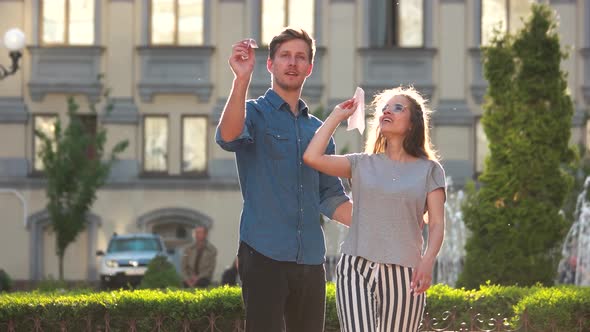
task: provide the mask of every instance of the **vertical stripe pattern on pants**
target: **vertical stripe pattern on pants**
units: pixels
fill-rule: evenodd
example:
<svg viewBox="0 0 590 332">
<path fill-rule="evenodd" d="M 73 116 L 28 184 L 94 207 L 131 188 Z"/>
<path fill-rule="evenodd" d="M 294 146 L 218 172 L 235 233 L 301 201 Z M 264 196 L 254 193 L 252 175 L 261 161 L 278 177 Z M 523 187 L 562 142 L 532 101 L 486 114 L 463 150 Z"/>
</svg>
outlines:
<svg viewBox="0 0 590 332">
<path fill-rule="evenodd" d="M 336 298 L 337 309 L 341 332 L 401 332 L 418 331 L 424 310 L 426 299 L 425 293 L 415 296 L 411 293 L 410 284 L 412 269 L 394 264 L 381 264 L 369 261 L 361 257 L 343 254 L 337 266 L 336 273 L 337 277 Z"/>
</svg>

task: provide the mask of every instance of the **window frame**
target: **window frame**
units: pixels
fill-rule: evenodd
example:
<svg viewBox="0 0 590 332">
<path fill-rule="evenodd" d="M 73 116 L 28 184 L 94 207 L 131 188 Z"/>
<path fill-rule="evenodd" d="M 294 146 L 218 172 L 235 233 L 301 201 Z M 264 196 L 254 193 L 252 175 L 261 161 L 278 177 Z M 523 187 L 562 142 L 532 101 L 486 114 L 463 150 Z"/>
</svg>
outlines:
<svg viewBox="0 0 590 332">
<path fill-rule="evenodd" d="M 207 45 L 206 31 L 207 19 L 206 21 L 207 11 L 207 5 L 206 0 L 202 0 L 202 10 L 203 14 L 202 21 L 203 22 L 202 29 L 202 43 L 196 44 L 179 44 L 179 0 L 172 0 L 174 3 L 174 34 L 172 43 L 154 43 L 152 37 L 153 29 L 152 31 L 153 13 L 153 4 L 154 0 L 148 0 L 147 34 L 147 44 L 151 47 L 198 47 Z"/>
<path fill-rule="evenodd" d="M 56 119 L 56 124 L 59 119 L 59 113 L 38 113 L 32 115 L 32 156 L 31 171 L 31 175 L 38 176 L 43 176 L 45 173 L 45 169 L 36 169 L 37 156 L 38 150 L 37 152 L 36 143 L 38 138 L 35 134 L 36 126 L 36 119 L 43 117 L 48 117 L 46 118 L 52 117 Z"/>
<path fill-rule="evenodd" d="M 38 28 L 38 32 L 39 44 L 43 46 L 59 46 L 86 47 L 90 47 L 96 45 L 97 39 L 96 30 L 97 32 L 97 19 L 98 15 L 97 10 L 97 3 L 101 1 L 91 0 L 94 8 L 93 11 L 92 41 L 87 44 L 74 44 L 69 41 L 70 37 L 69 30 L 70 32 L 70 2 L 76 0 L 64 0 L 65 6 L 64 10 L 65 12 L 65 21 L 63 34 L 64 42 L 46 42 L 44 39 L 44 33 L 45 27 L 44 22 L 44 2 L 50 0 L 38 0 L 39 9 Z"/>
<path fill-rule="evenodd" d="M 208 167 L 209 155 L 210 151 L 209 146 L 207 139 L 209 137 L 209 133 L 210 129 L 209 122 L 210 119 L 208 115 L 202 114 L 184 114 L 181 116 L 180 141 L 180 172 L 183 176 L 196 177 L 208 177 Z M 185 122 L 184 122 L 186 118 L 204 118 L 206 125 L 206 129 L 204 137 L 205 141 L 205 155 L 206 163 L 204 171 L 185 171 L 183 166 L 184 160 L 184 154 L 185 144 L 184 138 Z"/>
<path fill-rule="evenodd" d="M 487 0 L 479 0 L 480 4 L 479 11 L 480 9 L 479 18 L 479 44 L 482 46 L 487 46 L 484 42 L 484 25 L 483 27 L 484 4 Z M 512 13 L 511 12 L 511 5 L 510 7 L 512 1 L 523 1 L 521 0 L 504 0 L 504 4 L 506 9 L 506 17 L 504 17 L 505 21 L 505 29 L 503 32 L 505 33 L 510 31 L 511 17 Z M 524 0 L 530 3 L 538 3 L 538 0 Z"/>
<path fill-rule="evenodd" d="M 385 28 L 386 32 L 391 30 L 395 23 L 396 29 L 392 32 L 395 32 L 395 37 L 392 33 L 388 33 L 386 36 L 388 41 L 383 45 L 375 45 L 370 38 L 373 30 L 380 28 L 373 25 L 377 23 L 375 20 L 369 20 L 368 31 L 368 35 L 369 39 L 367 40 L 369 48 L 380 49 L 393 49 L 397 48 L 410 49 L 420 49 L 427 48 L 427 35 L 426 30 L 427 26 L 426 21 L 428 17 L 426 11 L 427 9 L 426 2 L 431 0 L 422 0 L 422 10 L 421 45 L 417 46 L 401 46 L 399 43 L 401 33 L 400 28 L 400 18 L 399 20 L 400 13 L 399 9 L 395 10 L 396 17 L 395 20 L 392 19 L 393 15 L 387 15 L 386 26 Z M 369 19 L 373 11 L 374 2 L 371 1 L 368 5 L 367 9 L 368 13 L 368 17 Z M 397 0 L 387 0 L 390 5 Z M 391 9 L 393 10 L 397 6 L 392 5 Z"/>
<path fill-rule="evenodd" d="M 312 37 L 316 42 L 316 47 L 318 46 L 319 38 L 318 27 L 320 23 L 318 19 L 319 15 L 318 10 L 319 10 L 318 5 L 321 5 L 321 1 L 317 0 L 311 0 L 313 3 L 313 7 L 314 11 L 313 16 L 313 31 L 311 32 L 306 30 Z M 258 6 L 259 14 L 257 18 L 258 28 L 257 30 L 261 46 L 267 46 L 270 44 L 270 40 L 267 44 L 263 39 L 263 32 L 264 28 L 263 21 L 263 17 L 264 5 L 263 0 L 258 0 Z M 296 0 L 272 0 L 275 1 L 283 1 L 285 6 L 285 15 L 283 27 L 291 26 L 289 22 L 289 3 L 292 1 L 298 1 Z M 297 27 L 296 25 L 292 25 L 292 26 Z"/>
<path fill-rule="evenodd" d="M 481 121 L 484 115 L 478 115 L 474 117 L 473 131 L 474 139 L 474 170 L 473 174 L 475 179 L 476 179 L 482 174 L 485 169 L 485 161 L 490 152 L 489 146 L 489 142 L 486 136 Z M 481 161 L 478 158 L 479 152 L 479 141 L 480 137 L 478 135 L 478 128 L 481 127 L 484 136 L 483 138 L 487 144 L 486 145 L 486 150 Z M 477 168 L 481 162 L 481 170 Z"/>
<path fill-rule="evenodd" d="M 170 172 L 170 131 L 171 127 L 170 120 L 170 115 L 163 113 L 159 113 L 157 114 L 147 114 L 142 117 L 142 125 L 141 129 L 142 135 L 141 167 L 141 175 L 145 177 L 156 177 L 169 176 Z M 146 164 L 146 135 L 145 124 L 147 118 L 165 118 L 166 120 L 167 135 L 166 150 L 166 169 L 162 171 L 158 171 L 146 170 L 145 166 Z"/>
</svg>

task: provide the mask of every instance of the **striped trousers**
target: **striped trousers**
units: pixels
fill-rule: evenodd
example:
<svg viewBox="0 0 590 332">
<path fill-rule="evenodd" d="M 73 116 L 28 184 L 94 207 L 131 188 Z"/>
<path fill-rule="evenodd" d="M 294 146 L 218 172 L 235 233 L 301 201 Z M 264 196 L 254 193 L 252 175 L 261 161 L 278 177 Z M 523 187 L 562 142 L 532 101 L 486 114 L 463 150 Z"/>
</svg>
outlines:
<svg viewBox="0 0 590 332">
<path fill-rule="evenodd" d="M 403 332 L 418 331 L 422 317 L 426 300 L 425 293 L 415 296 L 410 291 L 411 268 L 390 264 L 380 264 L 372 262 L 361 257 L 342 254 L 336 269 L 337 280 L 336 295 L 336 301 L 341 332 Z"/>
</svg>

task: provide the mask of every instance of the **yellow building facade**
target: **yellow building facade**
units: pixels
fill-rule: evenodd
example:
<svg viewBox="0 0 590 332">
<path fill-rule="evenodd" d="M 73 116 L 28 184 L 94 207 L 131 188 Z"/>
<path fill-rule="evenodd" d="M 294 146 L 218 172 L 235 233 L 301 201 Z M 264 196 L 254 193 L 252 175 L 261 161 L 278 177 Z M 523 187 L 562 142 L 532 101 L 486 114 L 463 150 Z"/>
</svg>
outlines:
<svg viewBox="0 0 590 332">
<path fill-rule="evenodd" d="M 233 42 L 250 37 L 258 40 L 257 63 L 249 92 L 252 98 L 264 93 L 271 83 L 266 67 L 267 44 L 271 36 L 286 25 L 301 26 L 312 32 L 318 43 L 313 74 L 307 81 L 302 95 L 312 110 L 326 109 L 351 96 L 358 85 L 365 88 L 367 103 L 376 91 L 394 86 L 412 84 L 430 98 L 433 110 L 433 139 L 448 174 L 459 187 L 481 171 L 487 147 L 479 122 L 482 100 L 487 84 L 482 74 L 479 46 L 487 42 L 492 27 L 500 22 L 501 29 L 513 31 L 521 27 L 519 17 L 527 13 L 529 0 L 149 0 L 0 0 L 0 33 L 16 26 L 25 32 L 27 42 L 19 72 L 0 81 L 0 266 L 15 280 L 38 280 L 57 275 L 57 259 L 46 207 L 45 185 L 34 131 L 51 129 L 56 118 L 67 120 L 67 96 L 75 96 L 83 113 L 95 127 L 104 126 L 108 131 L 108 147 L 125 138 L 130 144 L 113 168 L 109 181 L 99 192 L 86 222 L 88 227 L 66 251 L 65 278 L 71 280 L 97 280 L 98 259 L 94 252 L 105 249 L 111 234 L 144 232 L 161 234 L 177 261 L 182 247 L 192 241 L 191 230 L 196 224 L 210 226 L 210 241 L 218 247 L 219 257 L 214 279 L 218 280 L 224 268 L 231 264 L 237 249 L 239 221 L 242 201 L 233 155 L 220 149 L 214 142 L 214 130 L 231 88 L 232 74 L 227 63 Z M 572 143 L 586 144 L 585 114 L 590 104 L 590 0 L 549 1 L 559 15 L 561 43 L 571 47 L 570 57 L 563 63 L 576 110 L 572 126 Z M 341 128 L 336 135 L 337 146 L 355 152 L 362 148 L 362 136 Z M 336 255 L 343 231 L 328 221 L 326 228 L 329 255 Z M 108 88 L 115 108 L 106 115 L 100 96 Z M 8 52 L 0 49 L 0 64 L 9 65 Z M 98 115 L 91 114 L 89 104 L 99 102 Z"/>
</svg>

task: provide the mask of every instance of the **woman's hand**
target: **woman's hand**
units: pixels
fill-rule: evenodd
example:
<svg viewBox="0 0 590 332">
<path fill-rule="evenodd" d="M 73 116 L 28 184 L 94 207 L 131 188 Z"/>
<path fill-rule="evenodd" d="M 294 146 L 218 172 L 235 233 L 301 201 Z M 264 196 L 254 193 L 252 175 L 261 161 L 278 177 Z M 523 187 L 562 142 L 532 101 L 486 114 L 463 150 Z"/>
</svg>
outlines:
<svg viewBox="0 0 590 332">
<path fill-rule="evenodd" d="M 329 117 L 331 117 L 338 121 L 338 123 L 339 123 L 349 118 L 354 112 L 357 108 L 358 102 L 353 98 L 350 99 L 345 101 L 337 105 L 331 113 Z"/>
<path fill-rule="evenodd" d="M 413 270 L 411 282 L 410 286 L 414 294 L 418 295 L 425 292 L 430 286 L 432 282 L 432 274 L 434 263 L 433 259 L 432 261 L 427 258 L 423 257 L 420 262 L 418 266 Z"/>
<path fill-rule="evenodd" d="M 432 282 L 432 274 L 435 261 L 441 247 L 444 237 L 445 222 L 444 213 L 445 190 L 441 187 L 432 191 L 427 194 L 428 222 L 428 244 L 427 249 L 418 265 L 413 271 L 411 283 L 411 288 L 415 295 L 425 292 L 430 286 Z"/>
</svg>

